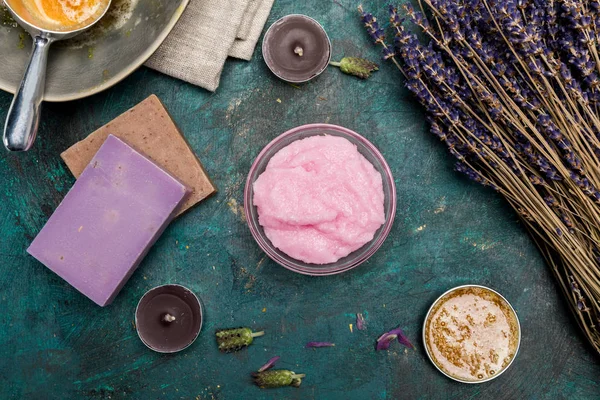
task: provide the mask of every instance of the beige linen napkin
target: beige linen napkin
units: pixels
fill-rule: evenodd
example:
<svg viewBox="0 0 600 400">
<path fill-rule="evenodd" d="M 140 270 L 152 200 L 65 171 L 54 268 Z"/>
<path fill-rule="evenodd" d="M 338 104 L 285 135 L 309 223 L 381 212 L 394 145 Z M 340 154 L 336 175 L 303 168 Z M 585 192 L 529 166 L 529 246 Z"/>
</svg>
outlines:
<svg viewBox="0 0 600 400">
<path fill-rule="evenodd" d="M 228 55 L 250 61 L 259 37 L 275 0 L 191 0 L 180 20 L 163 43 L 150 59 L 146 62 L 146 66 L 172 76 L 213 91 L 218 87 L 222 70 Z"/>
<path fill-rule="evenodd" d="M 250 60 L 253 54 L 256 45 L 266 22 L 269 16 L 274 0 L 251 0 L 248 8 L 249 12 L 245 15 L 252 15 L 252 19 L 244 18 L 238 36 L 228 54 L 233 57 L 245 60 Z"/>
<path fill-rule="evenodd" d="M 261 4 L 261 0 L 249 0 L 247 8 L 242 21 L 238 30 L 236 40 L 245 40 L 248 36 L 253 22 L 259 5 Z"/>
</svg>

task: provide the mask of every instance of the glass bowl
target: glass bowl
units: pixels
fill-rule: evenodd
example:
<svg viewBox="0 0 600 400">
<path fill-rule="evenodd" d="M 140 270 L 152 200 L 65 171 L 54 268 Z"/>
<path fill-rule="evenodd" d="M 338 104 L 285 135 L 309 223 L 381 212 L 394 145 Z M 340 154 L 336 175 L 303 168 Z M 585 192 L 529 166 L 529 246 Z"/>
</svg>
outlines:
<svg viewBox="0 0 600 400">
<path fill-rule="evenodd" d="M 294 128 L 282 134 L 269 143 L 260 153 L 250 168 L 245 188 L 244 199 L 244 207 L 250 231 L 260 248 L 273 260 L 289 270 L 299 273 L 313 276 L 338 274 L 356 267 L 364 262 L 374 254 L 384 242 L 390 231 L 394 220 L 396 208 L 396 190 L 391 171 L 384 158 L 374 145 L 360 135 L 346 128 L 329 124 L 310 124 Z M 358 151 L 369 161 L 382 176 L 384 195 L 385 222 L 375 233 L 374 238 L 359 249 L 334 263 L 320 265 L 306 263 L 291 257 L 276 248 L 266 236 L 263 228 L 259 223 L 257 207 L 253 203 L 253 185 L 256 180 L 264 171 L 272 156 L 280 150 L 295 141 L 316 135 L 327 135 L 344 137 L 357 146 Z"/>
</svg>

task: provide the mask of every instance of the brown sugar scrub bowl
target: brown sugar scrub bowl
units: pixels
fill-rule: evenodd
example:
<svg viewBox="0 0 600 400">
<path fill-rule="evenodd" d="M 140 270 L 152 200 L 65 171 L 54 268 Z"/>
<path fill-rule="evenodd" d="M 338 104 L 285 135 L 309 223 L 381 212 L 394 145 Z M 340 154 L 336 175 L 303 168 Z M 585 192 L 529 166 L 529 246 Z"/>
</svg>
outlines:
<svg viewBox="0 0 600 400">
<path fill-rule="evenodd" d="M 507 300 L 497 292 L 487 287 L 476 285 L 466 285 L 456 287 L 444 293 L 433 303 L 426 316 L 423 328 L 423 340 L 427 354 L 438 370 L 451 379 L 464 383 L 482 383 L 498 377 L 511 365 L 516 356 L 520 346 L 521 332 L 519 321 L 515 311 Z"/>
</svg>

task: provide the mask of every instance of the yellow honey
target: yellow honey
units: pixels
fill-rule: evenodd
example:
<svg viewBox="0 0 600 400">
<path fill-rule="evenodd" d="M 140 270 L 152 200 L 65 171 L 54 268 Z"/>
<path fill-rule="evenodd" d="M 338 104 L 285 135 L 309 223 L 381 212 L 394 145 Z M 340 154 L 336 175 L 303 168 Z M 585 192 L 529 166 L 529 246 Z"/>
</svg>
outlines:
<svg viewBox="0 0 600 400">
<path fill-rule="evenodd" d="M 78 29 L 86 26 L 90 24 L 94 21 L 102 14 L 109 4 L 110 0 L 8 0 L 7 2 L 15 12 L 28 22 L 38 27 L 46 30 L 61 31 L 68 31 Z"/>
</svg>

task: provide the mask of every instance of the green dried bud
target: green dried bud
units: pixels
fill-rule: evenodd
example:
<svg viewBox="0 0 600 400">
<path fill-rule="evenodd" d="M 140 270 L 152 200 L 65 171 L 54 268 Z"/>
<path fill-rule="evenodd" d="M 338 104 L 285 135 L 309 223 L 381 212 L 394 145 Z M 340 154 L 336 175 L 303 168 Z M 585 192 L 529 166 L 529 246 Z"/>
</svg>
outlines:
<svg viewBox="0 0 600 400">
<path fill-rule="evenodd" d="M 264 335 L 264 331 L 258 332 L 254 332 L 249 328 L 240 327 L 239 328 L 220 330 L 216 332 L 216 338 L 220 352 L 228 352 L 237 351 L 253 343 L 253 338 Z"/>
<path fill-rule="evenodd" d="M 255 384 L 261 388 L 275 388 L 289 386 L 299 387 L 306 374 L 296 374 L 295 372 L 287 370 L 269 370 L 264 372 L 254 373 L 253 377 Z"/>
<path fill-rule="evenodd" d="M 334 62 L 329 63 L 334 66 L 339 67 L 343 73 L 351 75 L 356 76 L 362 79 L 366 79 L 370 77 L 372 72 L 379 69 L 377 64 L 368 60 L 362 58 L 354 57 L 345 57 L 338 63 Z"/>
</svg>

